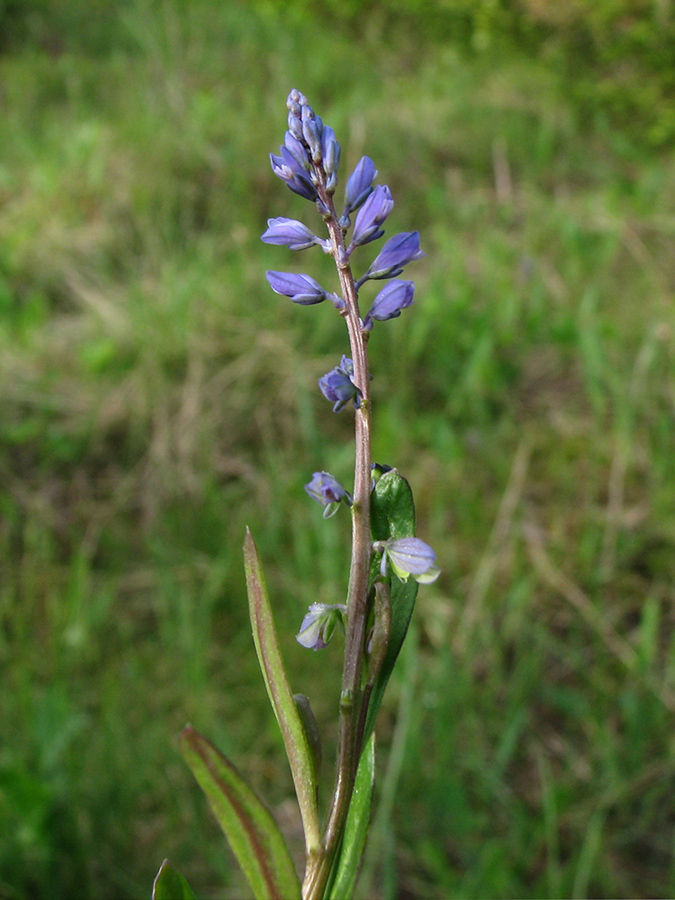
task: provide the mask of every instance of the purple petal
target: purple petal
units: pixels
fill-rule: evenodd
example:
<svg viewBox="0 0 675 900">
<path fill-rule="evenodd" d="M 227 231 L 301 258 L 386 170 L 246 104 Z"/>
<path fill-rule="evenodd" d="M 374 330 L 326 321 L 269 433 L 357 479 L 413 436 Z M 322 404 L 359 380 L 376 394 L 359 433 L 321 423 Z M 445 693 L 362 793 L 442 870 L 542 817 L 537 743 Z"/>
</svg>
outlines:
<svg viewBox="0 0 675 900">
<path fill-rule="evenodd" d="M 287 245 L 292 250 L 300 250 L 308 248 L 315 244 L 321 245 L 325 250 L 328 242 L 317 237 L 302 222 L 284 217 L 267 219 L 268 228 L 261 238 L 263 242 L 275 245 Z"/>
<path fill-rule="evenodd" d="M 337 140 L 333 129 L 325 125 L 321 137 L 321 146 L 323 165 L 324 170 L 328 177 L 329 182 L 333 182 L 329 186 L 334 187 L 337 182 L 337 173 L 339 165 L 340 155 L 340 145 Z"/>
<path fill-rule="evenodd" d="M 347 216 L 356 210 L 361 206 L 372 191 L 372 183 L 377 174 L 374 164 L 370 158 L 363 156 L 350 176 L 346 185 L 345 210 L 343 215 Z"/>
<path fill-rule="evenodd" d="M 401 539 L 388 541 L 385 548 L 385 553 L 397 577 L 405 582 L 410 574 L 419 582 L 428 583 L 436 579 L 440 571 L 435 565 L 436 557 L 435 553 L 431 547 L 419 538 L 410 537 Z"/>
<path fill-rule="evenodd" d="M 355 222 L 352 246 L 363 245 L 380 237 L 384 232 L 380 227 L 392 210 L 394 205 L 390 190 L 387 185 L 378 185 L 365 201 L 358 213 Z"/>
<path fill-rule="evenodd" d="M 334 403 L 333 412 L 339 412 L 352 398 L 357 409 L 360 402 L 360 393 L 352 379 L 354 369 L 352 360 L 343 355 L 340 365 L 323 376 L 318 383 L 321 391 L 328 400 Z"/>
<path fill-rule="evenodd" d="M 289 297 L 292 301 L 304 305 L 309 305 L 321 302 L 326 297 L 326 293 L 317 282 L 308 275 L 270 271 L 265 273 L 269 284 L 276 293 Z"/>
<path fill-rule="evenodd" d="M 342 486 L 330 473 L 324 472 L 315 472 L 310 483 L 305 485 L 305 489 L 309 496 L 325 507 L 332 503 L 339 503 L 345 499 L 349 504 L 351 499 L 349 494 Z"/>
<path fill-rule="evenodd" d="M 419 231 L 396 234 L 386 242 L 366 273 L 357 284 L 357 290 L 367 279 L 379 279 L 393 277 L 401 273 L 405 265 L 424 256 L 419 245 Z"/>
<path fill-rule="evenodd" d="M 370 310 L 364 319 L 363 330 L 368 331 L 372 328 L 373 320 L 384 321 L 400 316 L 401 311 L 413 303 L 414 289 L 414 283 L 410 281 L 405 281 L 394 279 L 382 289 L 376 297 Z"/>
</svg>

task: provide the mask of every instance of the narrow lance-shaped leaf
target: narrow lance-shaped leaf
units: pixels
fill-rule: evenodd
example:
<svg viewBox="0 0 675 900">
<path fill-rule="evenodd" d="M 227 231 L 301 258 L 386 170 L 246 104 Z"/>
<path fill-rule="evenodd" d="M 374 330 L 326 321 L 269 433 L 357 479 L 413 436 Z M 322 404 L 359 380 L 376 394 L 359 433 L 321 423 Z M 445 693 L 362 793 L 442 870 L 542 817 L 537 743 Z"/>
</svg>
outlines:
<svg viewBox="0 0 675 900">
<path fill-rule="evenodd" d="M 153 883 L 152 900 L 196 900 L 195 895 L 184 876 L 170 864 L 168 860 L 164 860 Z"/>
<path fill-rule="evenodd" d="M 333 868 L 334 875 L 326 894 L 327 900 L 344 900 L 353 896 L 357 878 L 369 827 L 374 780 L 375 752 L 375 737 L 372 733 L 362 754 L 357 773 L 343 838 L 338 857 Z"/>
<path fill-rule="evenodd" d="M 408 482 L 393 469 L 380 476 L 371 495 L 371 530 L 374 541 L 383 541 L 415 536 L 415 511 L 412 493 Z M 412 615 L 419 585 L 413 579 L 403 582 L 392 576 L 390 590 L 391 623 L 387 651 L 372 688 L 364 733 L 364 742 L 372 732 L 385 689 L 404 641 Z M 374 576 L 380 573 L 374 563 Z"/>
<path fill-rule="evenodd" d="M 306 849 L 308 854 L 317 852 L 320 844 L 320 834 L 316 796 L 317 788 L 314 776 L 314 762 L 311 748 L 288 683 L 278 642 L 264 577 L 254 541 L 251 534 L 247 528 L 244 545 L 244 554 L 249 607 L 255 645 L 268 694 L 281 730 L 294 782 L 304 828 Z"/>
<path fill-rule="evenodd" d="M 234 765 L 203 736 L 189 726 L 181 733 L 180 744 L 181 752 L 205 794 L 218 821 L 227 838 L 257 900 L 300 900 L 301 892 L 294 865 L 282 836 L 270 812 L 250 787 Z"/>
</svg>

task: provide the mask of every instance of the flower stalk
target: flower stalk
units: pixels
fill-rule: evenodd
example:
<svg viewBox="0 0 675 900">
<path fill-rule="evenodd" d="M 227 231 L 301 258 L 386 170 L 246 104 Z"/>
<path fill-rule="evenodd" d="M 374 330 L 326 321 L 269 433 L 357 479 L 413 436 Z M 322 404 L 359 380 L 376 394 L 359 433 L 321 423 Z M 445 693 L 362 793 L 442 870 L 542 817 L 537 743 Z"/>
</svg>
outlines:
<svg viewBox="0 0 675 900">
<path fill-rule="evenodd" d="M 323 895 L 347 816 L 360 756 L 357 737 L 361 706 L 361 685 L 365 652 L 367 608 L 371 550 L 370 527 L 371 451 L 371 421 L 370 376 L 367 347 L 368 333 L 363 330 L 354 278 L 348 259 L 343 232 L 338 220 L 333 202 L 319 176 L 318 196 L 326 209 L 325 217 L 343 296 L 346 306 L 342 314 L 346 321 L 354 369 L 353 380 L 360 394 L 360 403 L 355 412 L 355 459 L 352 513 L 352 550 L 347 602 L 344 664 L 342 676 L 336 783 L 322 843 L 322 851 L 319 857 L 309 861 L 303 886 L 303 900 L 319 900 Z"/>
</svg>

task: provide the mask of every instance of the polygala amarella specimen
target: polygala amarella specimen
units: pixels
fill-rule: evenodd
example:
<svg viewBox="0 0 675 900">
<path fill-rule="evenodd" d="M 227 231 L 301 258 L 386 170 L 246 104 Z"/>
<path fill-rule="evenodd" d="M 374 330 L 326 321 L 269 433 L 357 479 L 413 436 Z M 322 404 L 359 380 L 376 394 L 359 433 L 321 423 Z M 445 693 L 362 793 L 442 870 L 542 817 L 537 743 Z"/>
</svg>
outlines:
<svg viewBox="0 0 675 900">
<path fill-rule="evenodd" d="M 304 307 L 327 301 L 346 322 L 350 351 L 317 384 L 335 413 L 352 409 L 355 423 L 354 484 L 349 491 L 329 472 L 316 471 L 305 487 L 308 496 L 322 506 L 324 518 L 332 517 L 345 505 L 351 516 L 352 546 L 346 602 L 311 604 L 295 638 L 307 649 L 323 650 L 337 631 L 344 633 L 345 648 L 341 691 L 338 705 L 339 729 L 334 790 L 321 825 L 318 791 L 321 740 L 309 699 L 291 692 L 279 649 L 263 572 L 252 536 L 247 531 L 244 554 L 254 641 L 268 693 L 282 733 L 298 799 L 305 836 L 305 873 L 301 886 L 288 850 L 274 819 L 238 771 L 215 747 L 189 726 L 181 736 L 182 752 L 209 800 L 257 899 L 347 900 L 353 893 L 369 824 L 374 764 L 374 722 L 388 681 L 405 638 L 420 583 L 432 582 L 439 574 L 433 549 L 415 535 L 414 506 L 409 484 L 393 467 L 373 463 L 371 456 L 371 405 L 368 343 L 376 323 L 398 318 L 414 301 L 414 282 L 399 278 L 405 267 L 423 256 L 417 231 L 398 233 L 386 240 L 373 260 L 355 276 L 352 259 L 361 259 L 364 246 L 382 238 L 395 202 L 387 185 L 374 185 L 377 174 L 373 161 L 364 155 L 346 181 L 344 206 L 339 214 L 334 204 L 341 150 L 333 130 L 322 122 L 302 93 L 293 89 L 288 97 L 288 127 L 279 154 L 270 154 L 273 172 L 319 212 L 328 234 L 321 238 L 301 221 L 284 217 L 269 218 L 262 241 L 298 252 L 317 246 L 335 261 L 339 286 L 336 293 L 326 289 L 310 275 L 271 270 L 265 274 L 273 291 Z M 155 899 L 193 896 L 184 879 L 165 861 L 155 881 Z M 363 317 L 360 311 L 360 292 L 369 281 L 385 282 Z"/>
</svg>

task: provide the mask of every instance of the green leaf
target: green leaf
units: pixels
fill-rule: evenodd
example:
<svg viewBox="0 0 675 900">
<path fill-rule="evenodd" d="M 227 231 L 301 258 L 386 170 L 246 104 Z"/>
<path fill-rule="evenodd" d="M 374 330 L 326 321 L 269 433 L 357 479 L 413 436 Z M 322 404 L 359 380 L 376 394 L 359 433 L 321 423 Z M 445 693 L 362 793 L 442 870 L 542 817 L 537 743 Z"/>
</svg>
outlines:
<svg viewBox="0 0 675 900">
<path fill-rule="evenodd" d="M 304 694 L 294 694 L 293 698 L 301 720 L 309 746 L 312 765 L 313 781 L 318 785 L 321 770 L 322 756 L 322 746 L 321 737 L 317 722 L 309 700 Z"/>
<path fill-rule="evenodd" d="M 256 650 L 270 700 L 280 727 L 290 765 L 303 824 L 307 854 L 317 853 L 320 846 L 320 833 L 317 804 L 317 790 L 314 755 L 288 682 L 277 638 L 263 572 L 252 535 L 247 528 L 244 545 L 244 555 L 249 608 Z"/>
<path fill-rule="evenodd" d="M 172 867 L 168 860 L 164 860 L 158 872 L 153 884 L 152 900 L 196 900 L 195 896 L 188 883 L 182 874 Z"/>
<path fill-rule="evenodd" d="M 415 536 L 415 508 L 411 489 L 407 481 L 394 469 L 383 474 L 377 482 L 371 496 L 371 529 L 373 540 L 382 541 Z M 418 583 L 411 578 L 404 582 L 392 576 L 390 593 L 391 613 L 390 635 L 386 655 L 373 685 L 367 715 L 364 740 L 371 734 L 387 684 L 403 644 L 413 612 L 418 590 Z M 373 579 L 379 574 L 379 570 L 374 566 Z"/>
<path fill-rule="evenodd" d="M 390 538 L 398 539 L 414 536 L 415 528 L 415 511 L 412 493 L 408 481 L 399 474 L 397 470 L 393 469 L 380 476 L 371 495 L 371 529 L 373 540 L 378 541 L 384 541 Z"/>
<path fill-rule="evenodd" d="M 270 812 L 249 786 L 236 767 L 203 736 L 188 726 L 180 736 L 181 752 L 207 797 L 213 811 L 250 885 L 256 900 L 300 900 L 301 892 L 294 865 L 280 831 Z"/>
<path fill-rule="evenodd" d="M 329 900 L 347 900 L 353 895 L 369 827 L 374 780 L 375 752 L 375 736 L 371 735 L 360 760 L 342 842 L 335 869 L 335 875 L 326 895 Z"/>
</svg>

